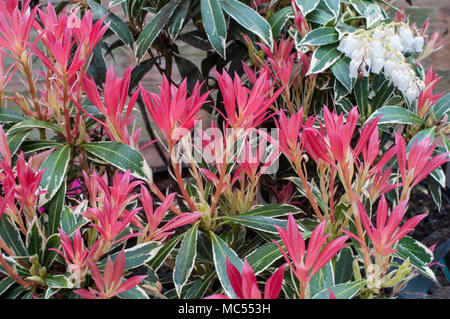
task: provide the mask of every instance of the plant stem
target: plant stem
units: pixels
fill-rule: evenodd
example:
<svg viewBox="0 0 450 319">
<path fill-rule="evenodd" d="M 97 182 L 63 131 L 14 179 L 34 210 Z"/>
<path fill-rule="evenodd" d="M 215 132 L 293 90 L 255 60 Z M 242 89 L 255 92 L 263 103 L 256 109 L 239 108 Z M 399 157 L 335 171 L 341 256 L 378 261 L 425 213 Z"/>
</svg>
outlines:
<svg viewBox="0 0 450 319">
<path fill-rule="evenodd" d="M 316 215 L 319 219 L 321 221 L 325 220 L 324 219 L 324 218 L 315 200 L 312 192 L 308 184 L 300 164 L 301 160 L 300 159 L 296 165 L 296 171 L 302 182 L 304 188 L 305 188 L 307 195 L 307 197 Z"/>
</svg>

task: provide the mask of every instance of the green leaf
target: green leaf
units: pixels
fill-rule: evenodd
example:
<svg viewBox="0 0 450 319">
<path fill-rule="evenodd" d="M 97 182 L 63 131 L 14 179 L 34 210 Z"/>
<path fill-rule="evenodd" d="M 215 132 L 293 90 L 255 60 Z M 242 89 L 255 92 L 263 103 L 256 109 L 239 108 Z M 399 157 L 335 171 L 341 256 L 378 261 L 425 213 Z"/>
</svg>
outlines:
<svg viewBox="0 0 450 319">
<path fill-rule="evenodd" d="M 5 109 L 1 108 L 3 109 L 0 109 L 0 123 L 18 123 L 23 121 L 27 119 L 27 117 L 21 114 Z"/>
<path fill-rule="evenodd" d="M 128 0 L 111 0 L 108 7 L 111 8 Z"/>
<path fill-rule="evenodd" d="M 92 53 L 92 57 L 89 66 L 86 73 L 93 77 L 94 80 L 97 85 L 101 86 L 105 81 L 107 70 L 106 62 L 105 59 L 102 48 L 102 42 L 99 42 L 94 48 Z"/>
<path fill-rule="evenodd" d="M 406 148 L 406 153 L 409 154 L 409 152 L 414 144 L 415 142 L 419 143 L 424 140 L 424 139 L 429 138 L 431 143 L 433 143 L 434 138 L 435 134 L 435 127 L 431 127 L 431 128 L 426 129 L 419 132 L 411 139 Z"/>
<path fill-rule="evenodd" d="M 362 16 L 366 18 L 367 24 L 367 28 L 369 28 L 376 24 L 379 21 L 385 18 L 381 10 L 381 8 L 379 4 L 370 0 L 349 0 L 350 2 L 358 13 Z"/>
<path fill-rule="evenodd" d="M 138 286 L 136 286 L 124 292 L 119 294 L 118 297 L 122 298 L 123 299 L 150 299 L 146 292 L 141 288 Z"/>
<path fill-rule="evenodd" d="M 313 196 L 319 207 L 324 213 L 328 210 L 328 206 L 327 205 L 322 198 L 320 190 L 315 186 L 312 186 L 308 183 L 313 195 Z M 306 191 L 300 178 L 296 177 L 289 177 L 291 178 L 286 178 L 291 181 L 297 186 L 297 190 L 305 197 L 307 197 Z"/>
<path fill-rule="evenodd" d="M 60 224 L 61 228 L 64 232 L 65 233 L 69 235 L 71 233 L 75 226 L 77 221 L 75 216 L 70 208 L 66 206 L 65 205 L 61 213 L 60 220 Z"/>
<path fill-rule="evenodd" d="M 49 287 L 45 290 L 44 298 L 42 299 L 54 299 L 53 296 L 61 289 L 57 288 L 53 288 Z"/>
<path fill-rule="evenodd" d="M 136 87 L 144 76 L 151 70 L 155 63 L 157 59 L 156 58 L 152 58 L 144 61 L 137 65 L 133 70 L 131 74 L 130 83 L 130 90 Z"/>
<path fill-rule="evenodd" d="M 434 105 L 431 110 L 437 120 L 443 119 L 441 118 L 450 111 L 450 93 L 447 93 L 438 100 Z"/>
<path fill-rule="evenodd" d="M 180 40 L 188 44 L 193 47 L 203 51 L 208 51 L 213 49 L 209 41 L 208 41 L 206 36 L 201 32 L 197 30 L 193 30 L 179 35 L 177 40 Z M 210 55 L 216 59 L 220 58 L 216 55 Z"/>
<path fill-rule="evenodd" d="M 440 132 L 440 134 L 439 134 L 442 139 L 446 152 L 450 152 L 450 139 L 444 134 L 442 133 L 444 132 Z"/>
<path fill-rule="evenodd" d="M 181 293 L 181 290 L 186 283 L 193 269 L 197 252 L 198 223 L 196 224 L 186 233 L 184 237 L 176 258 L 174 271 L 173 274 L 173 278 L 174 284 L 179 297 Z"/>
<path fill-rule="evenodd" d="M 202 76 L 199 70 L 195 64 L 189 60 L 183 57 L 176 55 L 174 55 L 175 61 L 177 65 L 179 71 L 182 78 L 185 78 L 187 81 L 187 87 L 188 91 L 192 91 L 197 81 L 201 81 L 203 77 Z"/>
<path fill-rule="evenodd" d="M 8 290 L 8 292 L 3 295 L 2 298 L 5 299 L 17 299 L 22 293 L 26 291 L 24 286 L 18 286 L 16 287 L 11 288 L 13 289 Z"/>
<path fill-rule="evenodd" d="M 228 246 L 222 239 L 211 232 L 211 236 L 213 251 L 214 260 L 216 271 L 222 286 L 226 294 L 230 297 L 235 299 L 236 296 L 230 283 L 227 272 L 226 267 L 226 258 L 228 258 L 233 265 L 241 272 L 243 263 L 236 253 L 230 248 Z"/>
<path fill-rule="evenodd" d="M 314 296 L 312 296 L 312 299 L 329 299 L 329 289 L 331 289 L 333 293 L 336 297 L 336 299 L 349 299 L 353 297 L 358 294 L 365 284 L 365 280 L 360 280 L 348 283 L 344 283 L 335 285 L 330 288 L 326 288 Z"/>
<path fill-rule="evenodd" d="M 331 70 L 333 74 L 336 78 L 343 86 L 347 91 L 347 93 L 351 91 L 352 90 L 353 82 L 350 76 L 349 66 L 345 59 L 339 59 L 331 66 Z"/>
<path fill-rule="evenodd" d="M 41 200 L 45 203 L 52 199 L 61 186 L 65 178 L 67 172 L 68 166 L 70 159 L 70 146 L 66 145 L 66 146 L 61 147 L 54 150 L 41 165 L 41 170 L 46 169 L 42 176 L 40 187 L 48 193 L 41 196 Z"/>
<path fill-rule="evenodd" d="M 341 249 L 337 257 L 335 265 L 335 284 L 345 283 L 351 280 L 353 273 L 353 266 L 352 266 L 354 258 L 352 251 L 350 247 L 347 246 Z"/>
<path fill-rule="evenodd" d="M 18 133 L 12 135 L 7 133 L 6 136 L 9 147 L 10 148 L 11 156 L 13 156 L 17 151 L 24 141 L 27 136 L 29 135 L 30 131 L 31 130 L 27 130 L 27 131 L 18 132 Z"/>
<path fill-rule="evenodd" d="M 274 217 L 285 216 L 290 213 L 294 214 L 302 212 L 298 207 L 291 205 L 287 204 L 273 203 L 275 204 L 270 204 L 262 206 L 259 206 L 248 211 L 240 214 L 241 215 L 251 216 Z"/>
<path fill-rule="evenodd" d="M 0 296 L 12 286 L 16 281 L 10 277 L 6 277 L 0 281 Z"/>
<path fill-rule="evenodd" d="M 427 177 L 427 181 L 428 189 L 429 189 L 432 196 L 433 201 L 435 202 L 439 210 L 441 209 L 442 201 L 441 185 L 433 178 L 430 176 Z"/>
<path fill-rule="evenodd" d="M 73 285 L 70 279 L 65 276 L 66 275 L 61 274 L 59 275 L 52 275 L 48 276 L 45 280 L 48 286 L 51 288 L 57 289 L 58 288 L 73 288 Z"/>
<path fill-rule="evenodd" d="M 261 38 L 270 49 L 274 48 L 273 47 L 273 39 L 272 30 L 269 23 L 263 18 L 254 10 L 248 6 L 242 3 L 237 0 L 220 0 L 220 3 L 223 10 L 238 23 L 243 27 L 256 35 Z"/>
<path fill-rule="evenodd" d="M 178 242 L 182 239 L 185 234 L 181 234 L 172 238 L 164 244 L 164 245 L 158 252 L 148 263 L 149 266 L 155 271 L 156 271 L 161 267 L 165 260 L 168 256 L 173 250 Z"/>
<path fill-rule="evenodd" d="M 446 176 L 441 167 L 438 168 L 431 172 L 429 176 L 439 183 L 443 189 L 444 188 L 446 187 Z"/>
<path fill-rule="evenodd" d="M 354 32 L 358 29 L 353 26 L 350 25 L 345 23 L 340 22 L 336 24 L 335 27 L 339 34 L 339 39 L 342 39 L 346 34 Z"/>
<path fill-rule="evenodd" d="M 64 146 L 64 144 L 57 142 L 35 140 L 37 141 L 25 141 L 22 143 L 21 150 L 25 153 L 33 152 L 51 148 L 58 148 Z"/>
<path fill-rule="evenodd" d="M 335 77 L 333 85 L 334 93 L 334 100 L 335 106 L 337 106 L 343 110 L 345 114 L 347 114 L 346 107 L 346 101 L 344 101 L 348 99 L 344 98 L 349 94 L 349 92 L 345 86 L 343 86 Z M 331 67 L 333 68 L 341 59 L 340 59 Z M 350 109 L 354 107 L 351 105 Z"/>
<path fill-rule="evenodd" d="M 10 248 L 14 251 L 17 256 L 22 257 L 28 256 L 27 250 L 22 240 L 20 231 L 16 228 L 15 224 L 11 224 L 8 217 L 4 213 L 0 219 L 0 236 L 6 246 Z"/>
<path fill-rule="evenodd" d="M 132 148 L 128 145 L 116 142 L 92 142 L 94 143 L 83 144 L 82 147 L 89 153 L 124 171 L 130 170 L 131 174 L 136 177 L 144 180 L 151 184 L 152 180 L 152 173 L 150 168 L 141 153 Z"/>
<path fill-rule="evenodd" d="M 334 16 L 330 13 L 326 11 L 319 9 L 315 9 L 314 11 L 309 13 L 306 17 L 306 21 L 316 23 L 320 25 L 325 25 L 329 22 L 333 20 L 334 20 Z"/>
<path fill-rule="evenodd" d="M 54 234 L 50 236 L 49 236 L 46 241 L 41 262 L 41 265 L 47 269 L 49 269 L 56 257 L 58 253 L 54 250 L 50 250 L 51 248 L 55 249 L 59 249 L 60 245 L 60 238 L 59 234 Z"/>
<path fill-rule="evenodd" d="M 313 30 L 307 34 L 306 35 L 302 40 L 300 44 L 303 45 L 312 45 L 314 46 L 325 45 L 337 42 L 338 40 L 338 34 L 335 28 L 331 27 L 322 27 Z"/>
<path fill-rule="evenodd" d="M 113 13 L 99 4 L 93 0 L 86 0 L 87 3 L 97 17 L 100 19 L 107 15 L 105 19 L 105 23 L 110 23 L 109 28 L 126 44 L 132 49 L 134 41 L 131 32 L 126 23 Z"/>
<path fill-rule="evenodd" d="M 269 217 L 257 216 L 247 216 L 241 215 L 239 216 L 229 216 L 221 218 L 227 223 L 231 223 L 243 225 L 250 228 L 270 233 L 274 234 L 278 234 L 278 232 L 274 225 L 284 228 L 286 228 L 287 220 L 281 220 Z"/>
<path fill-rule="evenodd" d="M 272 29 L 273 38 L 276 39 L 278 38 L 281 31 L 284 26 L 289 19 L 292 14 L 292 8 L 289 6 L 287 6 L 278 11 L 268 19 L 268 21 Z"/>
<path fill-rule="evenodd" d="M 87 224 L 90 220 L 84 217 L 80 212 L 87 210 L 87 201 L 84 201 L 72 211 L 72 209 L 67 206 L 64 207 L 62 212 L 61 219 L 61 228 L 70 238 L 74 234 L 76 230 Z"/>
<path fill-rule="evenodd" d="M 147 242 L 133 246 L 130 248 L 124 250 L 125 260 L 125 270 L 136 268 L 140 266 L 145 264 L 153 258 L 154 258 L 162 246 L 160 243 L 151 241 Z M 106 257 L 101 260 L 100 261 L 99 269 L 104 269 L 109 256 L 114 263 L 116 259 L 120 252 L 119 251 Z"/>
<path fill-rule="evenodd" d="M 8 134 L 12 135 L 18 132 L 26 131 L 32 129 L 47 129 L 53 131 L 57 133 L 62 133 L 62 129 L 57 126 L 46 122 L 35 120 L 25 120 L 19 123 L 18 123 L 12 127 L 8 130 Z"/>
<path fill-rule="evenodd" d="M 50 202 L 48 210 L 48 221 L 46 224 L 46 229 L 47 235 L 56 234 L 60 225 L 61 217 L 64 208 L 64 204 L 66 192 L 66 187 L 67 189 L 66 183 L 63 183 L 55 195 Z"/>
<path fill-rule="evenodd" d="M 184 0 L 186 1 L 181 1 L 180 5 L 177 7 L 172 16 L 169 27 L 169 32 L 172 38 L 176 39 L 179 33 L 183 27 L 188 11 L 190 4 L 190 0 Z"/>
<path fill-rule="evenodd" d="M 320 2 L 320 0 L 295 0 L 296 3 L 300 10 L 303 15 L 304 16 L 315 9 L 318 5 Z"/>
<path fill-rule="evenodd" d="M 318 47 L 314 52 L 311 61 L 310 69 L 306 75 L 319 73 L 324 71 L 330 67 L 341 57 L 341 53 L 337 49 L 337 43 L 332 43 L 334 44 L 330 44 Z"/>
<path fill-rule="evenodd" d="M 423 120 L 416 116 L 414 113 L 407 109 L 399 106 L 383 106 L 377 110 L 366 120 L 366 124 L 370 122 L 373 119 L 381 115 L 383 115 L 380 120 L 379 124 L 395 123 L 396 124 L 424 124 Z"/>
<path fill-rule="evenodd" d="M 409 258 L 411 265 L 415 266 L 420 274 L 430 279 L 435 280 L 435 276 L 433 272 L 427 265 L 433 261 L 434 256 L 430 249 L 418 241 L 411 237 L 406 236 L 401 239 L 396 247 L 398 251 L 394 254 L 404 260 Z"/>
<path fill-rule="evenodd" d="M 38 224 L 38 220 L 37 217 L 35 217 L 28 230 L 26 237 L 26 245 L 29 256 L 37 255 L 41 258 L 42 257 L 43 249 L 43 244 L 45 236 L 42 233 Z"/>
<path fill-rule="evenodd" d="M 369 108 L 368 105 L 369 83 L 368 77 L 364 77 L 361 79 L 357 79 L 355 84 L 354 93 L 357 104 L 358 105 L 359 113 L 363 115 L 368 115 Z"/>
<path fill-rule="evenodd" d="M 136 41 L 136 57 L 139 61 L 149 49 L 170 18 L 180 2 L 178 1 L 172 0 L 159 11 L 153 18 L 145 27 L 140 34 Z"/>
<path fill-rule="evenodd" d="M 389 99 L 392 95 L 395 89 L 390 80 L 386 80 L 382 82 L 382 84 L 375 89 L 375 96 L 372 101 L 372 110 L 375 110 L 379 108 L 385 104 Z"/>
<path fill-rule="evenodd" d="M 300 285 L 298 279 L 294 276 L 289 275 L 285 275 L 283 281 L 282 285 L 282 289 L 286 297 L 286 299 L 298 299 L 298 295 L 295 287 L 299 287 Z M 285 270 L 285 273 L 291 271 L 289 270 Z"/>
<path fill-rule="evenodd" d="M 333 269 L 331 261 L 330 261 L 316 273 L 314 275 L 311 279 L 310 284 L 310 293 L 311 297 L 316 295 L 322 291 L 331 287 L 335 284 L 334 277 Z"/>
<path fill-rule="evenodd" d="M 262 272 L 269 267 L 276 261 L 282 257 L 280 250 L 276 244 L 272 242 L 269 242 L 257 248 L 253 252 L 246 256 L 247 261 L 248 261 L 255 273 L 257 275 Z M 283 243 L 280 243 L 282 246 L 283 248 Z"/>
<path fill-rule="evenodd" d="M 216 277 L 217 276 L 215 271 L 210 271 L 205 277 L 204 279 L 200 279 L 198 280 L 188 289 L 183 297 L 185 299 L 199 299 L 203 298 L 206 292 Z"/>
<path fill-rule="evenodd" d="M 201 6 L 202 20 L 205 31 L 210 42 L 213 47 L 218 54 L 225 60 L 226 53 L 225 46 L 226 48 L 227 29 L 225 19 L 220 4 L 220 0 L 201 0 Z"/>
<path fill-rule="evenodd" d="M 131 17 L 135 17 L 140 15 L 145 9 L 144 9 L 147 3 L 147 1 L 145 0 L 136 0 L 132 1 L 128 1 L 127 14 L 128 20 L 134 19 Z M 131 6 L 130 8 L 130 4 L 131 2 Z"/>
<path fill-rule="evenodd" d="M 324 2 L 327 8 L 332 12 L 335 17 L 338 16 L 340 9 L 340 0 L 324 0 Z"/>
</svg>

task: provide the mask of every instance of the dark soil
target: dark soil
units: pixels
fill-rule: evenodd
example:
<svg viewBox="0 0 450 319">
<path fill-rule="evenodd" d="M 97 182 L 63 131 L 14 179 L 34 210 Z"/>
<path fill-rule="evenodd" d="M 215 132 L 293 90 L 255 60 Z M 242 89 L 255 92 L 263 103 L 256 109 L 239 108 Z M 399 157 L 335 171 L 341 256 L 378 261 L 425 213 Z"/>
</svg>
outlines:
<svg viewBox="0 0 450 319">
<path fill-rule="evenodd" d="M 448 200 L 450 191 L 447 189 L 443 195 L 443 201 L 440 211 L 433 201 L 431 195 L 427 194 L 416 188 L 412 192 L 406 218 L 418 214 L 427 213 L 428 215 L 416 228 L 410 235 L 424 244 L 429 247 L 435 244 L 438 247 L 450 239 L 450 204 Z M 441 267 L 436 267 L 435 273 L 438 282 L 432 284 L 425 298 L 438 299 L 450 299 L 450 282 L 444 273 Z"/>
</svg>

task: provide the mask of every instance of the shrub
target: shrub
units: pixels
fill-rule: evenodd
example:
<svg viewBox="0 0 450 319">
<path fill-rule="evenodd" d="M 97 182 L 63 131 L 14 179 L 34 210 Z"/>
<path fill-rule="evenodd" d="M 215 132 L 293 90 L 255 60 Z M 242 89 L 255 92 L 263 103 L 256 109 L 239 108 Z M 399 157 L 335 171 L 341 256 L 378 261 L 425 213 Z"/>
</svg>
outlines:
<svg viewBox="0 0 450 319">
<path fill-rule="evenodd" d="M 439 34 L 427 35 L 428 21 L 421 27 L 410 24 L 402 11 L 383 1 L 342 0 L 250 1 L 226 0 L 176 1 L 111 1 L 108 8 L 92 0 L 31 6 L 29 1 L 0 1 L 0 62 L 0 296 L 8 298 L 263 298 L 367 298 L 394 297 L 415 276 L 435 277 L 429 265 L 433 260 L 433 251 L 408 235 L 426 215 L 419 211 L 406 220 L 405 214 L 412 191 L 419 183 L 427 185 L 437 205 L 441 204 L 441 188 L 446 184 L 441 166 L 449 160 L 448 122 L 449 96 L 433 92 L 440 79 L 432 68 L 426 72 L 419 63 L 440 46 Z M 167 170 L 174 181 L 166 192 L 154 178 L 153 170 L 140 151 L 156 141 L 160 152 L 167 151 Z M 107 68 L 104 57 L 123 45 L 133 49 L 139 64 L 118 77 L 113 66 Z M 151 137 L 150 117 L 159 137 L 141 145 L 133 111 L 137 105 Z M 181 40 L 206 53 L 200 68 L 181 55 L 178 46 Z M 149 91 L 140 81 L 153 67 L 163 75 L 159 93 Z M 24 81 L 28 94 L 6 93 L 10 80 L 17 77 Z M 208 111 L 213 119 L 209 125 L 202 125 L 200 110 Z M 173 79 L 173 61 L 184 79 L 177 86 Z M 121 7 L 126 20 L 111 12 Z M 266 282 L 263 296 L 256 277 Z M 435 137 L 441 137 L 443 147 L 436 146 Z"/>
</svg>

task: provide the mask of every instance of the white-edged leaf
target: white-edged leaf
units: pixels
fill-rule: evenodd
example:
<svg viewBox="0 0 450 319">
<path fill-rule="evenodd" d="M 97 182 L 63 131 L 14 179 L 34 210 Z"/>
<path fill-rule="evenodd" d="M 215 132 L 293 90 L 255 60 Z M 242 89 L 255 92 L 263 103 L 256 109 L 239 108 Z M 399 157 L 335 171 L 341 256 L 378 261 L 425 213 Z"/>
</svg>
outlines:
<svg viewBox="0 0 450 319">
<path fill-rule="evenodd" d="M 216 271 L 222 286 L 226 294 L 231 298 L 236 298 L 236 296 L 229 280 L 226 268 L 226 258 L 240 271 L 242 271 L 243 262 L 234 251 L 229 247 L 228 247 L 227 243 L 213 233 L 211 233 L 212 246 L 213 250 L 213 255 Z"/>
<path fill-rule="evenodd" d="M 144 180 L 150 183 L 152 182 L 152 172 L 150 168 L 141 153 L 132 148 L 128 145 L 116 142 L 109 141 L 107 142 L 96 142 L 84 144 L 81 146 L 89 153 L 114 166 L 124 171 L 130 170 L 131 174 L 136 177 Z"/>
<path fill-rule="evenodd" d="M 276 40 L 278 38 L 281 31 L 284 26 L 291 16 L 292 14 L 292 8 L 289 6 L 287 6 L 278 11 L 268 19 L 269 24 L 271 25 L 273 36 Z"/>
<path fill-rule="evenodd" d="M 150 299 L 146 292 L 141 288 L 138 286 L 136 286 L 124 292 L 119 294 L 118 297 L 122 298 L 123 299 Z"/>
<path fill-rule="evenodd" d="M 175 261 L 175 266 L 173 274 L 173 279 L 176 291 L 179 297 L 181 295 L 181 291 L 183 287 L 186 283 L 191 273 L 194 266 L 197 253 L 198 224 L 194 225 L 191 228 L 185 235 Z"/>
<path fill-rule="evenodd" d="M 4 213 L 0 219 L 0 237 L 5 244 L 14 251 L 16 255 L 21 257 L 28 256 L 27 250 L 23 242 L 20 231 L 15 225 L 15 223 L 11 223 L 8 216 Z"/>
<path fill-rule="evenodd" d="M 338 40 L 338 33 L 335 28 L 331 27 L 320 27 L 322 28 L 318 28 L 311 31 L 307 34 L 305 36 L 302 40 L 300 44 L 303 45 L 311 45 L 316 46 L 325 45 L 337 42 Z"/>
<path fill-rule="evenodd" d="M 263 18 L 254 10 L 250 7 L 237 0 L 221 0 L 220 3 L 223 10 L 239 24 L 243 27 L 256 35 L 261 38 L 270 49 L 274 48 L 273 47 L 273 39 L 272 30 L 270 24 Z"/>
<path fill-rule="evenodd" d="M 18 133 L 12 135 L 7 133 L 6 136 L 7 140 L 10 150 L 12 156 L 15 154 L 22 144 L 25 139 L 29 134 L 32 131 L 28 130 L 27 131 L 17 132 Z M 1 159 L 1 154 L 0 157 Z"/>
<path fill-rule="evenodd" d="M 161 243 L 151 241 L 140 244 L 134 246 L 130 248 L 124 250 L 125 260 L 125 264 L 124 269 L 131 269 L 136 268 L 146 263 L 154 257 L 162 247 Z M 100 262 L 99 269 L 103 269 L 106 263 L 109 256 L 114 263 L 120 251 L 103 258 Z"/>
<path fill-rule="evenodd" d="M 171 20 L 169 28 L 169 32 L 172 38 L 176 39 L 179 33 L 183 27 L 184 25 L 190 4 L 190 0 L 185 0 L 180 3 L 180 4 L 175 10 L 171 18 Z"/>
<path fill-rule="evenodd" d="M 18 132 L 26 131 L 32 129 L 45 129 L 56 132 L 57 133 L 62 133 L 62 132 L 61 128 L 57 126 L 50 123 L 45 122 L 37 120 L 25 120 L 18 123 L 13 126 L 8 130 L 7 134 L 12 135 L 16 134 Z"/>
<path fill-rule="evenodd" d="M 341 57 L 341 53 L 337 49 L 337 43 L 332 43 L 334 44 L 330 44 L 318 47 L 314 52 L 311 60 L 310 69 L 306 75 L 319 73 L 324 71 L 330 67 Z"/>
<path fill-rule="evenodd" d="M 315 9 L 318 5 L 320 2 L 320 0 L 295 0 L 296 3 L 300 10 L 303 15 L 304 16 Z"/>
<path fill-rule="evenodd" d="M 317 294 L 326 289 L 331 287 L 335 284 L 333 266 L 332 267 L 332 262 L 330 261 L 316 273 L 314 275 L 311 279 L 310 282 L 310 295 L 313 296 L 317 295 Z"/>
<path fill-rule="evenodd" d="M 269 267 L 276 261 L 282 257 L 281 251 L 275 243 L 269 242 L 259 247 L 255 250 L 245 257 L 251 266 L 255 273 L 257 275 L 262 272 Z M 282 242 L 278 242 L 282 245 L 283 246 Z"/>
<path fill-rule="evenodd" d="M 133 37 L 130 30 L 125 22 L 113 13 L 99 4 L 93 0 L 86 0 L 87 3 L 99 20 L 105 16 L 105 23 L 110 23 L 109 28 L 127 45 L 132 49 L 134 42 Z"/>
<path fill-rule="evenodd" d="M 155 271 L 156 271 L 161 267 L 165 260 L 173 250 L 178 242 L 183 238 L 184 234 L 180 234 L 176 236 L 167 241 L 154 257 L 148 262 L 148 265 Z"/>
<path fill-rule="evenodd" d="M 331 70 L 333 74 L 336 78 L 343 86 L 347 91 L 347 93 L 351 91 L 353 86 L 353 82 L 350 76 L 349 66 L 345 59 L 339 59 L 331 66 Z"/>
<path fill-rule="evenodd" d="M 377 110 L 366 120 L 366 124 L 370 122 L 373 119 L 381 115 L 383 115 L 378 123 L 381 124 L 424 124 L 423 120 L 409 110 L 405 108 L 398 106 L 383 106 Z"/>
<path fill-rule="evenodd" d="M 163 7 L 153 18 L 145 27 L 140 34 L 136 41 L 136 57 L 139 61 L 150 48 L 156 38 L 169 20 L 175 10 L 179 4 L 179 1 L 172 0 Z"/>
<path fill-rule="evenodd" d="M 334 16 L 338 16 L 340 9 L 340 0 L 324 0 L 324 2 L 326 6 L 334 15 Z"/>
<path fill-rule="evenodd" d="M 253 229 L 262 231 L 274 234 L 279 234 L 275 226 L 278 226 L 282 228 L 286 228 L 287 221 L 285 220 L 276 219 L 271 217 L 255 216 L 250 216 L 241 215 L 237 216 L 229 216 L 221 218 L 228 223 L 240 224 Z"/>
<path fill-rule="evenodd" d="M 336 299 L 349 299 L 357 295 L 363 287 L 365 283 L 365 280 L 359 280 L 354 282 L 339 284 L 335 285 L 329 288 L 326 288 L 317 294 L 311 297 L 314 299 L 330 299 L 329 290 L 331 290 L 336 297 Z"/>
<path fill-rule="evenodd" d="M 3 109 L 0 109 L 0 123 L 18 123 L 23 121 L 27 119 L 27 117 L 23 115 L 10 110 L 5 109 L 1 108 Z"/>
<path fill-rule="evenodd" d="M 61 274 L 57 275 L 51 275 L 46 277 L 45 281 L 49 287 L 54 289 L 63 288 L 73 288 L 73 283 L 65 275 Z"/>
<path fill-rule="evenodd" d="M 239 215 L 253 216 L 274 217 L 285 216 L 290 213 L 294 214 L 303 212 L 302 210 L 295 206 L 287 204 L 274 203 L 274 204 L 263 205 L 254 207 L 248 211 L 242 213 Z"/>
<path fill-rule="evenodd" d="M 398 251 L 394 254 L 404 260 L 409 259 L 410 263 L 417 268 L 418 272 L 424 276 L 430 279 L 436 280 L 433 271 L 427 265 L 433 261 L 434 256 L 431 250 L 427 247 L 418 241 L 411 237 L 406 236 L 401 239 L 396 247 Z"/>
<path fill-rule="evenodd" d="M 48 193 L 41 195 L 40 203 L 43 204 L 51 200 L 60 188 L 65 178 L 67 172 L 68 166 L 70 159 L 70 146 L 66 145 L 55 149 L 44 161 L 41 166 L 41 170 L 46 170 L 43 174 L 41 179 L 40 188 L 48 192 Z"/>
<path fill-rule="evenodd" d="M 437 120 L 439 120 L 446 114 L 450 112 L 450 93 L 447 93 L 438 100 L 434 105 L 431 110 Z"/>
<path fill-rule="evenodd" d="M 201 0 L 201 6 L 202 20 L 205 31 L 210 42 L 213 47 L 218 54 L 224 59 L 226 58 L 226 49 L 227 28 L 224 15 L 220 4 L 220 0 Z"/>
</svg>

